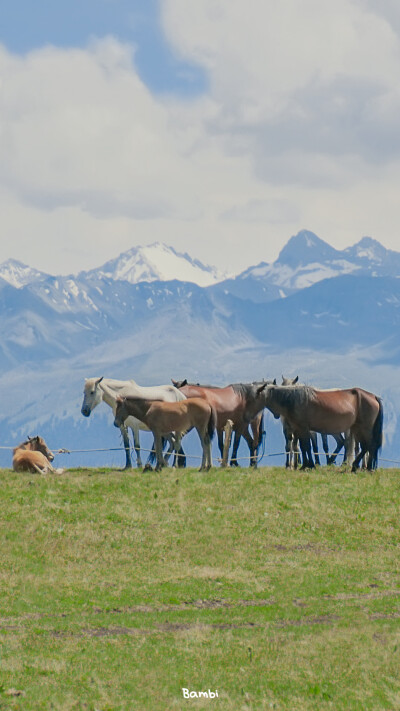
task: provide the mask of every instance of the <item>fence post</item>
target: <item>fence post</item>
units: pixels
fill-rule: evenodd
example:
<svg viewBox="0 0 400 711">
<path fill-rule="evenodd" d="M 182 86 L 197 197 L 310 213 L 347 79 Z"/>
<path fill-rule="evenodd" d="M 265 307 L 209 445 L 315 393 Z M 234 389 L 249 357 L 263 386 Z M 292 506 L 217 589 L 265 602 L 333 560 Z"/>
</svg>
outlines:
<svg viewBox="0 0 400 711">
<path fill-rule="evenodd" d="M 223 455 L 221 465 L 221 467 L 227 467 L 228 465 L 229 451 L 231 442 L 233 422 L 232 420 L 228 419 L 226 424 L 224 428 L 224 432 L 225 436 L 224 438 Z"/>
</svg>

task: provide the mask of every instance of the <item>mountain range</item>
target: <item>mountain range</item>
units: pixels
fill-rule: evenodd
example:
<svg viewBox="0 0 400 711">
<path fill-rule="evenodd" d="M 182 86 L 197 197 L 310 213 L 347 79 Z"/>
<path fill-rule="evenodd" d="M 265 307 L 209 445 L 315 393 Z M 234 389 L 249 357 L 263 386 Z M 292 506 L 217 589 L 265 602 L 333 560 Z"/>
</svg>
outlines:
<svg viewBox="0 0 400 711">
<path fill-rule="evenodd" d="M 385 457 L 396 461 L 399 413 L 400 311 L 400 253 L 387 249 L 368 236 L 346 250 L 337 250 L 311 232 L 304 229 L 288 241 L 275 262 L 256 265 L 233 277 L 162 244 L 136 247 L 97 268 L 71 276 L 51 276 L 11 259 L 0 265 L 0 398 L 3 405 L 0 414 L 1 445 L 15 445 L 22 437 L 39 432 L 53 448 L 86 449 L 118 447 L 110 409 L 103 404 L 87 421 L 80 414 L 84 377 L 99 376 L 134 379 L 142 385 L 169 382 L 171 377 L 220 384 L 299 374 L 301 380 L 322 387 L 348 387 L 359 385 L 382 396 L 385 404 Z M 111 455 L 117 463 L 124 461 L 120 451 L 114 454 L 88 453 L 71 455 L 65 466 L 108 463 Z M 282 435 L 276 422 L 267 417 L 267 452 L 282 450 Z M 11 463 L 8 449 L 0 452 L 0 461 L 4 467 Z"/>
</svg>

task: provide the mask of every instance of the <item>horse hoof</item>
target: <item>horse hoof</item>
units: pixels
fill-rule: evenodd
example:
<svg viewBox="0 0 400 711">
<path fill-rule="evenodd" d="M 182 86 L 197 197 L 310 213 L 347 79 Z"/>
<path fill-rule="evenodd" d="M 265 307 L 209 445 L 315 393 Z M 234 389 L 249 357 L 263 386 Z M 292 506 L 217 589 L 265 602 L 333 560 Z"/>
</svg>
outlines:
<svg viewBox="0 0 400 711">
<path fill-rule="evenodd" d="M 142 472 L 153 471 L 153 469 L 151 465 L 147 463 L 144 467 Z M 157 468 L 156 469 L 157 471 Z"/>
<path fill-rule="evenodd" d="M 231 460 L 230 462 L 230 466 L 233 467 L 237 467 L 239 466 L 237 460 Z"/>
</svg>

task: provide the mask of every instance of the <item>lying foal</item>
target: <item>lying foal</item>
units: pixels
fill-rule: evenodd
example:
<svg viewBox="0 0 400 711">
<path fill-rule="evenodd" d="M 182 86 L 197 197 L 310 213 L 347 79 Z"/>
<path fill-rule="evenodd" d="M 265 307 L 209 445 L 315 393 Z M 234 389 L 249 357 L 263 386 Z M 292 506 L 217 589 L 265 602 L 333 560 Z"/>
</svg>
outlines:
<svg viewBox="0 0 400 711">
<path fill-rule="evenodd" d="M 56 472 L 51 463 L 54 459 L 54 455 L 48 448 L 43 438 L 38 436 L 33 438 L 28 437 L 26 441 L 17 446 L 13 451 L 13 470 L 19 472 L 26 471 L 34 473 L 36 472 L 43 474 L 50 472 Z"/>
</svg>

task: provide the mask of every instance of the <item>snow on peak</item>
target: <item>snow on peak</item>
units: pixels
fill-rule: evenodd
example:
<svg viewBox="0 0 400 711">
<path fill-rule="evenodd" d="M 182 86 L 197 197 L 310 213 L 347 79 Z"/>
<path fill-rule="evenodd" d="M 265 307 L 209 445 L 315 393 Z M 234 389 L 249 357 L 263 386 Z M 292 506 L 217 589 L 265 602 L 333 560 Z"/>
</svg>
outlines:
<svg viewBox="0 0 400 711">
<path fill-rule="evenodd" d="M 176 280 L 194 283 L 203 287 L 216 283 L 225 279 L 227 275 L 220 272 L 214 267 L 204 265 L 200 261 L 192 259 L 187 253 L 183 254 L 160 242 L 156 242 L 151 245 L 136 247 L 121 254 L 115 259 L 108 262 L 99 268 L 89 273 L 118 280 L 125 280 L 131 283 Z"/>
<path fill-rule="evenodd" d="M 287 242 L 279 254 L 277 262 L 284 265 L 297 266 L 307 264 L 311 262 L 322 262 L 333 259 L 338 257 L 338 251 L 312 232 L 307 230 L 301 230 Z"/>
<path fill-rule="evenodd" d="M 370 237 L 365 236 L 357 243 L 345 251 L 360 259 L 366 259 L 372 262 L 381 262 L 387 255 L 387 250 L 376 240 Z"/>
<path fill-rule="evenodd" d="M 0 264 L 0 277 L 16 288 L 21 288 L 26 285 L 46 278 L 48 275 L 35 269 L 30 267 L 19 261 L 14 259 L 10 259 Z"/>
</svg>

